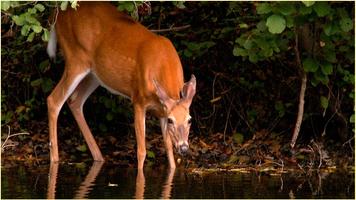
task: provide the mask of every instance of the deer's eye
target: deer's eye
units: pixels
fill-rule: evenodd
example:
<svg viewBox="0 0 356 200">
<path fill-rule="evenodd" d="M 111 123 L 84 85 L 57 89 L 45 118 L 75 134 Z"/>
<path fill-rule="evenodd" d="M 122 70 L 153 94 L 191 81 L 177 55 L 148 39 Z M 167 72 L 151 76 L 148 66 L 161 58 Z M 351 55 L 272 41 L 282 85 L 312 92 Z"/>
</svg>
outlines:
<svg viewBox="0 0 356 200">
<path fill-rule="evenodd" d="M 188 119 L 188 121 L 189 126 L 192 122 L 192 118 Z"/>
<path fill-rule="evenodd" d="M 173 125 L 174 122 L 173 121 L 170 117 L 169 119 L 168 117 L 167 122 L 169 125 Z"/>
</svg>

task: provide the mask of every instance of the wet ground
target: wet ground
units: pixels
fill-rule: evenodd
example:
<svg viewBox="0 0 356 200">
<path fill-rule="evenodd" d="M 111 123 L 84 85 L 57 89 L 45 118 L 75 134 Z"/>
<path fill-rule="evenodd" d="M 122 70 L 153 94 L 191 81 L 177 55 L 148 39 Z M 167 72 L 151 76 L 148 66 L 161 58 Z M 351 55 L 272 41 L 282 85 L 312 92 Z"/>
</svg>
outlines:
<svg viewBox="0 0 356 200">
<path fill-rule="evenodd" d="M 291 198 L 342 198 L 355 199 L 354 171 L 339 172 L 335 169 L 331 172 L 324 170 L 305 173 L 288 170 L 269 172 L 261 172 L 237 169 L 226 171 L 222 171 L 211 169 L 186 169 L 180 168 L 173 171 L 164 166 L 155 168 L 147 167 L 142 171 L 132 168 L 124 168 L 109 164 L 95 163 L 72 163 L 48 165 L 33 167 L 22 165 L 1 168 L 1 197 L 6 199 L 13 198 L 205 198 Z"/>
</svg>

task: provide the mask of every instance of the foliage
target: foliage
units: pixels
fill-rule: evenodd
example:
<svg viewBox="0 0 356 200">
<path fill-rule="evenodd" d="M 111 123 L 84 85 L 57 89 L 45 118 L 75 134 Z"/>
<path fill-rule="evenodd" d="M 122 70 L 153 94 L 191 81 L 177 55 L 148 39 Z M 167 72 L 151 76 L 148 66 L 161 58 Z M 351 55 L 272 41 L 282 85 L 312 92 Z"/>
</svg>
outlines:
<svg viewBox="0 0 356 200">
<path fill-rule="evenodd" d="M 296 57 L 294 51 L 295 45 L 302 54 L 301 56 L 303 69 L 298 69 L 309 73 L 310 84 L 315 88 L 320 83 L 329 89 L 328 93 L 332 93 L 330 89 L 339 84 L 347 86 L 348 96 L 354 100 L 354 59 L 354 31 L 351 9 L 348 7 L 331 2 L 307 2 L 271 2 L 255 3 L 257 13 L 260 18 L 255 25 L 243 31 L 243 34 L 236 39 L 233 54 L 247 59 L 254 63 L 267 60 L 277 60 L 283 57 Z M 330 99 L 320 95 L 320 105 L 324 110 L 328 108 Z M 295 63 L 290 63 L 290 67 L 297 67 Z M 341 80 L 340 81 L 340 77 L 345 77 Z"/>
</svg>

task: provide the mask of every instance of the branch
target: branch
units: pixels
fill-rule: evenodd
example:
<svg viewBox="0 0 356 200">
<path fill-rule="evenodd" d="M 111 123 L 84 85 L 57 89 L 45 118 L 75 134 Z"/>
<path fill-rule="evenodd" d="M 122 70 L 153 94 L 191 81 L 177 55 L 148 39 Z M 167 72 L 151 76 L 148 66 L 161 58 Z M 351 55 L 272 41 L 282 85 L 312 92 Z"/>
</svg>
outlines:
<svg viewBox="0 0 356 200">
<path fill-rule="evenodd" d="M 8 134 L 6 139 L 5 140 L 1 145 L 2 152 L 3 152 L 5 148 L 13 146 L 14 146 L 16 145 L 8 144 L 7 145 L 9 138 L 10 138 L 14 136 L 21 135 L 28 135 L 30 134 L 25 132 L 23 133 L 19 133 L 11 134 L 10 131 L 10 126 L 8 126 Z"/>
<path fill-rule="evenodd" d="M 301 81 L 301 86 L 299 98 L 299 102 L 297 119 L 295 125 L 292 138 L 290 144 L 291 148 L 294 148 L 297 138 L 299 134 L 300 129 L 302 122 L 304 110 L 304 106 L 305 100 L 304 100 L 306 88 L 307 79 L 307 75 L 305 72 L 301 63 L 300 55 L 298 47 L 298 34 L 296 29 L 295 34 L 295 45 L 294 49 L 295 51 L 297 64 L 300 70 L 301 74 L 301 78 L 302 82 Z"/>
<path fill-rule="evenodd" d="M 177 31 L 183 30 L 191 27 L 191 25 L 183 25 L 185 26 L 175 27 L 171 27 L 166 29 L 162 29 L 150 30 L 152 32 L 157 33 L 162 32 Z"/>
</svg>

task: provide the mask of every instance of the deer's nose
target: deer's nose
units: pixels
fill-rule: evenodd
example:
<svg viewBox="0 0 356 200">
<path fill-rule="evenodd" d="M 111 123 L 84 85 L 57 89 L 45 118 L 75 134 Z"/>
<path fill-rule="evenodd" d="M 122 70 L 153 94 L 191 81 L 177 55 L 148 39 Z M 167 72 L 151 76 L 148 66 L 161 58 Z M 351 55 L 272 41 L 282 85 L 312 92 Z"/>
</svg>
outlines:
<svg viewBox="0 0 356 200">
<path fill-rule="evenodd" d="M 187 144 L 181 144 L 183 145 L 179 146 L 179 152 L 181 155 L 185 155 L 187 152 L 189 148 Z"/>
</svg>

